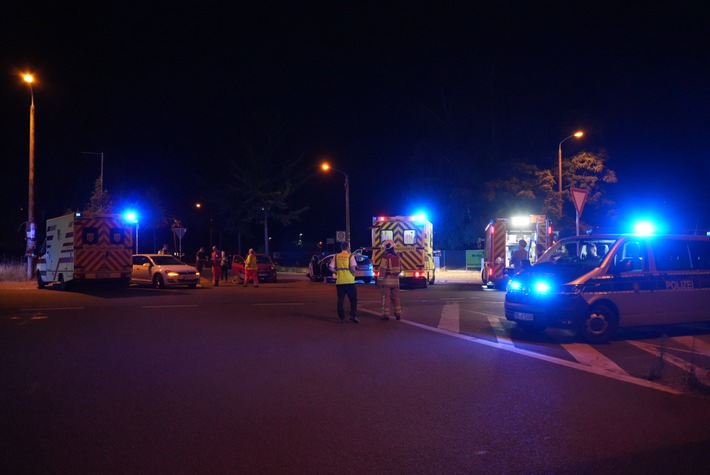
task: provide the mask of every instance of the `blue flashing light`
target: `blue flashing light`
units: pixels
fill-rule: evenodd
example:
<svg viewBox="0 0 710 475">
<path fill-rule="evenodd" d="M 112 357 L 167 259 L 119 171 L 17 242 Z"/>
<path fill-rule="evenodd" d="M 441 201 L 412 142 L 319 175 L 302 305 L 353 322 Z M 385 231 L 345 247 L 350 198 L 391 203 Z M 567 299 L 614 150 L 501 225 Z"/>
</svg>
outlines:
<svg viewBox="0 0 710 475">
<path fill-rule="evenodd" d="M 125 212 L 124 211 L 123 216 L 125 220 L 131 223 L 137 223 L 139 218 L 137 212 L 136 212 L 132 210 L 129 210 Z"/>
<path fill-rule="evenodd" d="M 418 212 L 412 217 L 414 221 L 422 223 L 426 222 L 428 219 L 427 220 L 427 215 L 423 212 Z"/>
<path fill-rule="evenodd" d="M 550 289 L 550 285 L 546 282 L 543 281 L 539 281 L 534 284 L 534 289 L 536 293 L 541 294 L 545 294 L 549 293 Z"/>
<path fill-rule="evenodd" d="M 521 290 L 522 286 L 522 284 L 518 281 L 514 280 L 510 280 L 508 285 L 509 285 L 510 290 L 514 291 L 518 291 Z"/>
<path fill-rule="evenodd" d="M 654 227 L 652 223 L 648 221 L 640 221 L 634 224 L 634 233 L 644 235 L 650 235 L 654 233 Z"/>
</svg>

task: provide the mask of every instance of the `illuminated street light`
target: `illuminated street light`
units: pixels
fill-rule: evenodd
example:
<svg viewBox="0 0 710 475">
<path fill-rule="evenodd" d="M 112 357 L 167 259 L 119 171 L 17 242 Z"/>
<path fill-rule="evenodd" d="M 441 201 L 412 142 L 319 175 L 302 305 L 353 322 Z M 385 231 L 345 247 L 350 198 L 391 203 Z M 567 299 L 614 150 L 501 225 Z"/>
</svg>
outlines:
<svg viewBox="0 0 710 475">
<path fill-rule="evenodd" d="M 572 137 L 579 138 L 584 135 L 583 131 L 578 131 L 573 134 L 565 138 L 559 143 L 558 150 L 558 167 L 559 171 L 558 190 L 561 195 L 562 192 L 562 144 L 569 139 L 574 138 Z"/>
<path fill-rule="evenodd" d="M 584 135 L 583 131 L 578 131 L 573 134 L 565 138 L 559 142 L 558 149 L 558 166 L 559 174 L 558 181 L 559 203 L 559 220 L 562 216 L 563 201 L 562 194 L 562 143 L 574 137 L 579 138 Z"/>
<path fill-rule="evenodd" d="M 349 176 L 344 172 L 340 170 L 333 168 L 329 163 L 325 162 L 321 165 L 322 170 L 326 171 L 331 170 L 335 171 L 344 175 L 345 179 L 345 195 L 346 217 L 346 241 L 349 242 L 351 237 L 350 232 L 350 214 L 349 191 Z"/>
<path fill-rule="evenodd" d="M 32 74 L 27 73 L 23 75 L 23 80 L 28 83 L 31 97 L 29 131 L 29 168 L 28 217 L 26 227 L 26 246 L 27 268 L 27 276 L 30 280 L 33 276 L 36 229 L 34 212 L 35 202 L 34 190 L 35 172 L 35 109 L 32 85 L 34 78 Z"/>
</svg>

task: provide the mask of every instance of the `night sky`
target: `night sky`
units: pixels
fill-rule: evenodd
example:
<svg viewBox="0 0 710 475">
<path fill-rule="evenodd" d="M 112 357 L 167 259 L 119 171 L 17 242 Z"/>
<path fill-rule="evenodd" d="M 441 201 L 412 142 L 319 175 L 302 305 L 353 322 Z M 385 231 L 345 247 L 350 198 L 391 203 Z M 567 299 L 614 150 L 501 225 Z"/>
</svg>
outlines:
<svg viewBox="0 0 710 475">
<path fill-rule="evenodd" d="M 301 220 L 288 228 L 272 227 L 278 240 L 301 234 L 318 241 L 344 228 L 343 175 L 316 173 L 316 164 L 324 157 L 350 175 L 353 239 L 366 242 L 371 217 L 380 213 L 409 214 L 421 206 L 429 208 L 434 224 L 448 200 L 421 186 L 427 176 L 468 181 L 473 189 L 509 173 L 505 164 L 517 159 L 546 168 L 556 167 L 558 142 L 580 128 L 585 131 L 584 139 L 564 142 L 565 157 L 584 151 L 605 152 L 620 181 L 608 189 L 623 217 L 651 211 L 683 231 L 710 228 L 710 200 L 707 196 L 710 112 L 710 7 L 705 1 L 626 5 L 633 2 L 258 2 L 260 6 L 238 6 L 239 2 L 87 2 L 85 6 L 35 6 L 31 2 L 13 1 L 3 7 L 0 29 L 2 43 L 0 177 L 3 217 L 0 232 L 3 242 L 22 239 L 16 232 L 26 218 L 29 92 L 19 73 L 35 73 L 37 216 L 47 218 L 85 205 L 100 171 L 100 160 L 81 151 L 104 152 L 105 187 L 116 197 L 153 185 L 158 189 L 169 213 L 191 221 L 194 202 L 206 196 L 200 175 L 223 172 L 228 160 L 238 158 L 237 138 L 245 136 L 257 142 L 265 123 L 280 125 L 285 135 L 278 154 L 281 159 L 300 158 L 315 174 L 293 198 L 294 207 L 311 206 Z M 423 143 L 451 153 L 422 158 Z"/>
</svg>

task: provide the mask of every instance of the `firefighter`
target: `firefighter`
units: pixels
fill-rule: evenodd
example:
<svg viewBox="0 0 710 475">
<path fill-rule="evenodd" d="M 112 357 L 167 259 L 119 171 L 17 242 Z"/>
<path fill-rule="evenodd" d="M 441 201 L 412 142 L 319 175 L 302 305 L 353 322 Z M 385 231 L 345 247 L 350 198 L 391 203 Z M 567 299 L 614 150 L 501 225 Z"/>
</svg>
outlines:
<svg viewBox="0 0 710 475">
<path fill-rule="evenodd" d="M 247 287 L 248 282 L 252 279 L 254 287 L 259 287 L 258 274 L 258 267 L 257 258 L 254 249 L 249 249 L 247 258 L 245 260 L 245 274 L 244 287 Z"/>
<path fill-rule="evenodd" d="M 211 255 L 212 270 L 213 274 L 213 278 L 214 286 L 219 286 L 219 282 L 221 277 L 222 272 L 221 265 L 221 253 L 216 245 L 212 249 L 213 251 Z"/>
<path fill-rule="evenodd" d="M 386 240 L 383 244 L 384 252 L 381 259 L 379 269 L 378 283 L 381 287 L 382 309 L 382 315 L 381 320 L 386 321 L 390 319 L 390 310 L 388 307 L 388 300 L 393 310 L 396 319 L 401 321 L 401 307 L 399 293 L 399 275 L 401 271 L 400 257 L 396 254 L 394 241 L 390 240 Z"/>
<path fill-rule="evenodd" d="M 335 255 L 330 263 L 329 268 L 336 276 L 337 311 L 341 324 L 345 319 L 344 302 L 346 295 L 350 303 L 350 320 L 354 323 L 359 323 L 357 316 L 357 291 L 355 281 L 355 272 L 357 265 L 354 257 L 350 252 L 350 242 L 342 242 L 342 252 Z"/>
</svg>

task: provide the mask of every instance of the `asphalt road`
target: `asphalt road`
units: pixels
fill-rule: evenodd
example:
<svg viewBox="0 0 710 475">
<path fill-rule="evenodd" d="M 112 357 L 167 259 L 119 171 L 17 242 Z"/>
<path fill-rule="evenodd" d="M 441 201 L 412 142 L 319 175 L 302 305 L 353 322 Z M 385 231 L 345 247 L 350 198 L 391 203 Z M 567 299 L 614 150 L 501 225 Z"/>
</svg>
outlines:
<svg viewBox="0 0 710 475">
<path fill-rule="evenodd" d="M 574 356 L 584 354 L 570 336 L 551 332 L 536 339 L 524 339 L 504 322 L 496 323 L 502 304 L 502 293 L 483 291 L 475 282 L 457 281 L 402 293 L 404 321 L 379 321 L 379 290 L 373 285 L 359 285 L 361 324 L 337 323 L 333 284 L 310 283 L 301 276 L 281 276 L 279 283 L 250 288 L 228 285 L 190 290 L 138 288 L 71 292 L 0 286 L 0 359 L 4 441 L 0 446 L 0 473 L 599 473 L 706 473 L 710 466 L 710 399 L 634 374 L 634 360 L 649 356 L 621 337 L 597 352 L 617 363 L 622 372 L 579 362 Z M 687 329 L 676 338 L 695 336 L 704 343 L 706 336 Z"/>
</svg>

